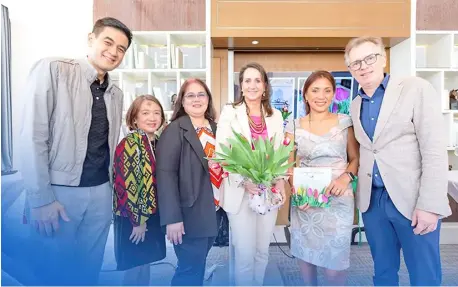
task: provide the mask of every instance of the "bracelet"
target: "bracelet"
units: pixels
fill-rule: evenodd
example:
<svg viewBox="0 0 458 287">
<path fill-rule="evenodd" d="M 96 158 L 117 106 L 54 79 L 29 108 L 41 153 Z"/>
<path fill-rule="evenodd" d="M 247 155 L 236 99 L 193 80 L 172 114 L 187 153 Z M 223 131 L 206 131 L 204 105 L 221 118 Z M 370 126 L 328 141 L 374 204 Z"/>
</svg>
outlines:
<svg viewBox="0 0 458 287">
<path fill-rule="evenodd" d="M 351 181 L 349 182 L 351 182 L 355 181 L 356 177 L 353 173 L 349 172 L 345 172 L 350 178 Z"/>
</svg>

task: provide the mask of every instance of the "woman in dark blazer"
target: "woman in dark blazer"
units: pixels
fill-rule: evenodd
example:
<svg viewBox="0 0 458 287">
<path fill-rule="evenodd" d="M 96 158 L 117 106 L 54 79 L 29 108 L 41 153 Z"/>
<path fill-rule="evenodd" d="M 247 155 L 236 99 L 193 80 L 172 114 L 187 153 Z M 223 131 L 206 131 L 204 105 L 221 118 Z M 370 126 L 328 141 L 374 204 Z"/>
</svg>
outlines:
<svg viewBox="0 0 458 287">
<path fill-rule="evenodd" d="M 172 285 L 203 285 L 206 259 L 208 253 L 218 232 L 216 211 L 219 207 L 219 188 L 221 181 L 222 169 L 212 169 L 206 157 L 213 157 L 215 146 L 216 125 L 214 121 L 215 112 L 213 107 L 211 94 L 205 83 L 198 79 L 189 79 L 183 83 L 179 92 L 171 122 L 162 133 L 157 146 L 157 167 L 158 197 L 160 208 L 161 225 L 165 226 L 168 240 L 173 243 L 178 262 L 178 266 L 172 281 Z"/>
</svg>

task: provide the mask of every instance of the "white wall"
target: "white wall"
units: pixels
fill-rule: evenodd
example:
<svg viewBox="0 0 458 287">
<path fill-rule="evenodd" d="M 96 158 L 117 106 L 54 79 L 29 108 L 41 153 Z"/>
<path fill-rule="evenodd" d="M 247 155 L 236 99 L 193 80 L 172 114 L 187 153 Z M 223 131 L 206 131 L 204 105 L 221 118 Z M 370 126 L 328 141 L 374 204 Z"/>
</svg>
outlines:
<svg viewBox="0 0 458 287">
<path fill-rule="evenodd" d="M 390 48 L 390 62 L 388 63 L 390 66 L 390 75 L 397 77 L 414 76 L 415 75 L 414 64 L 415 62 L 413 52 L 412 54 L 413 46 L 412 41 L 415 40 L 411 37 L 407 39 Z"/>
<path fill-rule="evenodd" d="M 17 147 L 19 140 L 29 140 L 27 139 L 19 139 L 21 120 L 21 101 L 26 98 L 22 91 L 29 71 L 34 62 L 43 57 L 53 56 L 74 57 L 85 57 L 87 42 L 87 35 L 91 31 L 93 23 L 93 0 L 0 0 L 1 4 L 8 7 L 11 24 L 12 74 L 12 97 L 13 119 L 13 164 L 15 169 L 20 169 L 19 162 L 20 151 Z"/>
</svg>

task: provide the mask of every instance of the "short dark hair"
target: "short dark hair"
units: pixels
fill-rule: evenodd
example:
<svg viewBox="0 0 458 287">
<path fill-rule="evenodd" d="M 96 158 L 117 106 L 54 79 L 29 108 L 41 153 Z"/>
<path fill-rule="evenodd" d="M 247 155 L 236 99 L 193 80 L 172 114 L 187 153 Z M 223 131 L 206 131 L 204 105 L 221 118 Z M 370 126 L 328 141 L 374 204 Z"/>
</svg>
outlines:
<svg viewBox="0 0 458 287">
<path fill-rule="evenodd" d="M 162 106 L 159 100 L 155 97 L 151 95 L 147 94 L 145 95 L 141 95 L 137 97 L 136 98 L 132 103 L 129 108 L 126 115 L 126 124 L 129 130 L 132 131 L 137 129 L 137 124 L 136 126 L 135 121 L 140 110 L 141 105 L 145 101 L 151 101 L 155 103 L 160 107 L 161 113 L 161 124 L 159 128 L 165 123 L 165 114 Z"/>
<path fill-rule="evenodd" d="M 197 83 L 203 87 L 208 96 L 208 106 L 204 116 L 207 120 L 211 121 L 215 121 L 216 112 L 213 105 L 212 95 L 207 85 L 201 80 L 197 78 L 188 79 L 182 84 L 176 100 L 173 114 L 171 118 L 171 122 L 183 116 L 187 115 L 186 111 L 184 110 L 183 103 L 184 96 L 189 85 L 193 83 Z"/>
<path fill-rule="evenodd" d="M 271 87 L 269 81 L 268 75 L 263 66 L 255 62 L 251 62 L 242 67 L 239 74 L 239 78 L 240 96 L 239 100 L 233 103 L 234 107 L 246 102 L 245 101 L 242 88 L 242 85 L 245 71 L 249 68 L 257 70 L 261 75 L 261 79 L 265 86 L 265 96 L 263 96 L 261 100 L 261 104 L 265 113 L 269 117 L 273 115 L 273 109 L 270 101 L 271 97 Z"/>
<path fill-rule="evenodd" d="M 111 27 L 119 30 L 123 32 L 128 39 L 128 45 L 127 49 L 131 44 L 133 35 L 132 34 L 131 30 L 124 24 L 120 21 L 114 18 L 110 17 L 106 17 L 100 19 L 96 21 L 93 27 L 92 33 L 93 33 L 97 36 L 102 32 L 105 27 Z"/>
</svg>

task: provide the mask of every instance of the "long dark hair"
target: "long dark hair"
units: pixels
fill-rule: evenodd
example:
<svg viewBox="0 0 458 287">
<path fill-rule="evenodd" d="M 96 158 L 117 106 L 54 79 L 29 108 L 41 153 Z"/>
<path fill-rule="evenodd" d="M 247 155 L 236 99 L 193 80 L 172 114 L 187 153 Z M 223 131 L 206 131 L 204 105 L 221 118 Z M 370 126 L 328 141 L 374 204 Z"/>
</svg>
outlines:
<svg viewBox="0 0 458 287">
<path fill-rule="evenodd" d="M 233 103 L 234 107 L 246 102 L 243 94 L 242 85 L 245 71 L 249 68 L 255 69 L 260 72 L 262 80 L 265 86 L 265 96 L 262 97 L 261 102 L 264 111 L 268 117 L 272 116 L 273 111 L 270 100 L 271 96 L 271 89 L 268 77 L 266 72 L 262 65 L 257 63 L 253 62 L 242 67 L 239 74 L 239 79 L 240 95 L 239 100 Z"/>
<path fill-rule="evenodd" d="M 171 118 L 171 122 L 172 122 L 181 117 L 187 115 L 186 111 L 184 110 L 183 103 L 183 99 L 187 89 L 190 84 L 196 83 L 202 86 L 208 96 L 208 106 L 205 112 L 204 117 L 210 121 L 214 121 L 216 113 L 213 104 L 212 96 L 210 91 L 207 85 L 202 80 L 195 78 L 188 79 L 182 84 L 179 92 L 174 106 L 174 110 L 173 114 Z"/>
<path fill-rule="evenodd" d="M 305 105 L 305 108 L 306 114 L 310 114 L 310 106 L 307 101 L 306 98 L 306 94 L 311 85 L 317 80 L 321 78 L 326 78 L 331 84 L 333 89 L 333 93 L 337 92 L 336 91 L 336 83 L 334 78 L 330 72 L 323 70 L 319 70 L 314 72 L 307 78 L 307 79 L 304 84 L 302 93 Z"/>
</svg>

